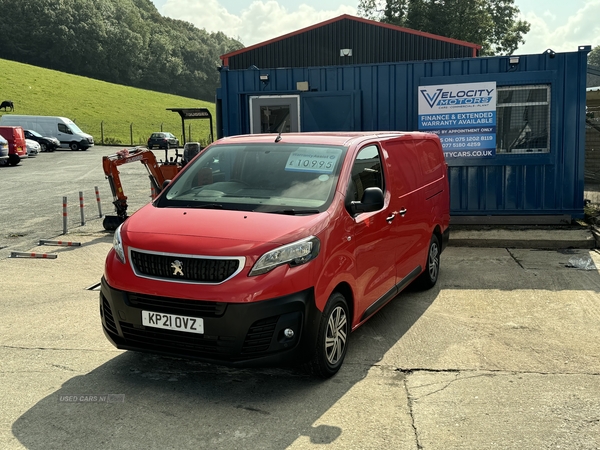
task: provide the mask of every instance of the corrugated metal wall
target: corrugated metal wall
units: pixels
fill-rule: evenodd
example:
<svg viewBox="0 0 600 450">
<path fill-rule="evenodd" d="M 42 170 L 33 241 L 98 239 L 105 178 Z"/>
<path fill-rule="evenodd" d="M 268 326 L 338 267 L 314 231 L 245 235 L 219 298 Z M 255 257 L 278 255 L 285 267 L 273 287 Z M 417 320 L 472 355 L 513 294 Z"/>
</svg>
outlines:
<svg viewBox="0 0 600 450">
<path fill-rule="evenodd" d="M 400 31 L 380 26 L 348 19 L 338 21 L 260 46 L 243 52 L 228 58 L 228 66 L 230 70 L 247 69 L 254 65 L 260 69 L 269 68 L 344 65 L 437 59 L 460 58 L 473 56 L 473 48 L 420 35 Z M 352 49 L 352 56 L 344 57 L 340 56 L 340 49 Z"/>
<path fill-rule="evenodd" d="M 551 84 L 550 154 L 498 154 L 492 158 L 454 159 L 450 161 L 451 209 L 452 216 L 515 216 L 558 215 L 583 216 L 584 161 L 585 149 L 585 86 L 587 51 L 581 50 L 577 52 L 520 56 L 518 65 L 510 65 L 508 57 L 472 58 L 437 61 L 349 66 L 232 71 L 222 70 L 218 101 L 222 106 L 221 128 L 223 135 L 248 134 L 248 95 L 269 95 L 296 94 L 301 97 L 311 94 L 296 91 L 296 82 L 308 81 L 310 91 L 319 93 L 347 91 L 360 94 L 358 130 L 416 130 L 418 125 L 417 86 L 443 84 L 494 81 L 500 86 L 535 84 Z M 259 82 L 259 74 L 269 73 L 269 83 Z"/>
</svg>

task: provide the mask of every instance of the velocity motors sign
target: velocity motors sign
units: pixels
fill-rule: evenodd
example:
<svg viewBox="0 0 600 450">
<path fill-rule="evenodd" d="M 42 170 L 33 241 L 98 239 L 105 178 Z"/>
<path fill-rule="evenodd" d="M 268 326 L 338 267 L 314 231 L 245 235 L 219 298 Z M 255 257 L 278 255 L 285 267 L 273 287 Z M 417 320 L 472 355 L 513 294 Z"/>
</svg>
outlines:
<svg viewBox="0 0 600 450">
<path fill-rule="evenodd" d="M 496 82 L 490 82 L 476 83 L 452 84 L 429 86 L 419 86 L 418 100 L 419 130 L 439 134 L 446 159 L 461 157 L 495 157 L 496 141 Z"/>
</svg>

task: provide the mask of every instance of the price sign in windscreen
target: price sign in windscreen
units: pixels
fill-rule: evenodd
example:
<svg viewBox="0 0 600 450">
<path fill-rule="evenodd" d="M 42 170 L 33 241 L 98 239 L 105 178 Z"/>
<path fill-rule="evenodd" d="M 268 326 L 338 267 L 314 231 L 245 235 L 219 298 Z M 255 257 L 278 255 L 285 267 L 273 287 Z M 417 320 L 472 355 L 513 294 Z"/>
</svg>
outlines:
<svg viewBox="0 0 600 450">
<path fill-rule="evenodd" d="M 304 148 L 301 147 L 290 154 L 285 169 L 286 171 L 309 172 L 329 174 L 333 173 L 337 163 L 342 153 L 342 149 L 332 148 L 312 148 L 308 147 Z"/>
</svg>

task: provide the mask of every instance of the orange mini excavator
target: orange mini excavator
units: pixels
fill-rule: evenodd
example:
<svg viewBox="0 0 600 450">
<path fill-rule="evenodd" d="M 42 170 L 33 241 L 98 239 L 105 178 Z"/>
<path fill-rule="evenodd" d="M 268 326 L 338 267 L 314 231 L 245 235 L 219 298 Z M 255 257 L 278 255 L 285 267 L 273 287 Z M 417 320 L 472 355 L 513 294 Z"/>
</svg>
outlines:
<svg viewBox="0 0 600 450">
<path fill-rule="evenodd" d="M 127 149 L 121 150 L 111 155 L 103 156 L 103 167 L 105 175 L 109 182 L 113 197 L 113 203 L 115 207 L 116 216 L 105 216 L 103 223 L 104 230 L 113 231 L 122 223 L 127 219 L 127 197 L 124 193 L 119 174 L 118 166 L 129 163 L 140 161 L 147 169 L 149 176 L 152 189 L 156 196 L 161 192 L 166 182 L 172 179 L 181 169 L 182 165 L 178 160 L 180 155 L 177 151 L 175 158 L 168 160 L 167 149 L 164 162 L 158 162 L 153 152 L 143 147 L 137 147 L 131 150 Z"/>
</svg>

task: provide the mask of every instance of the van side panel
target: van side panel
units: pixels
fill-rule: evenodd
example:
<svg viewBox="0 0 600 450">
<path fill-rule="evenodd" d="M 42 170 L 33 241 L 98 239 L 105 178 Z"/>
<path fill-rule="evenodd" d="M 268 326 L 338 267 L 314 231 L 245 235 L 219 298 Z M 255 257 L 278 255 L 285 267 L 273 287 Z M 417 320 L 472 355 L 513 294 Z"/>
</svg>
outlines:
<svg viewBox="0 0 600 450">
<path fill-rule="evenodd" d="M 398 283 L 420 265 L 422 270 L 425 266 L 429 243 L 436 226 L 443 232 L 449 227 L 449 194 L 446 165 L 441 145 L 437 136 L 423 134 L 418 137 L 412 134 L 399 139 L 383 143 L 389 153 L 394 175 L 392 193 L 398 200 L 398 209 L 400 216 L 396 219 L 401 225 L 397 232 L 401 235 L 400 244 L 397 250 Z"/>
<path fill-rule="evenodd" d="M 424 206 L 425 197 L 422 187 L 423 183 L 422 170 L 420 166 L 416 147 L 413 140 L 398 139 L 393 141 L 388 141 L 384 143 L 389 154 L 392 177 L 389 189 L 396 205 L 394 209 L 397 213 L 393 223 L 395 232 L 399 236 L 395 241 L 399 243 L 396 250 L 397 283 L 400 283 L 416 269 L 423 270 L 421 255 L 426 251 L 425 245 L 429 243 L 430 235 L 429 221 Z"/>
<path fill-rule="evenodd" d="M 56 137 L 57 132 L 57 128 L 56 121 L 51 118 L 39 118 L 38 120 L 32 121 L 32 125 L 36 127 L 35 130 L 44 136 Z"/>
<path fill-rule="evenodd" d="M 428 138 L 423 140 L 415 141 L 417 152 L 420 158 L 420 163 L 425 183 L 425 200 L 430 212 L 433 227 L 439 226 L 446 240 L 449 235 L 447 231 L 449 226 L 450 217 L 449 200 L 449 193 L 448 170 L 439 138 L 435 136 L 428 136 Z M 439 241 L 443 248 L 445 241 Z"/>
<path fill-rule="evenodd" d="M 13 115 L 5 115 L 0 118 L 0 125 L 5 125 L 20 126 L 24 129 L 27 129 L 35 131 L 45 136 L 55 137 L 55 133 L 52 132 L 53 128 L 50 121 L 48 121 L 49 117 L 41 116 Z M 50 127 L 46 126 L 48 123 Z"/>
</svg>

